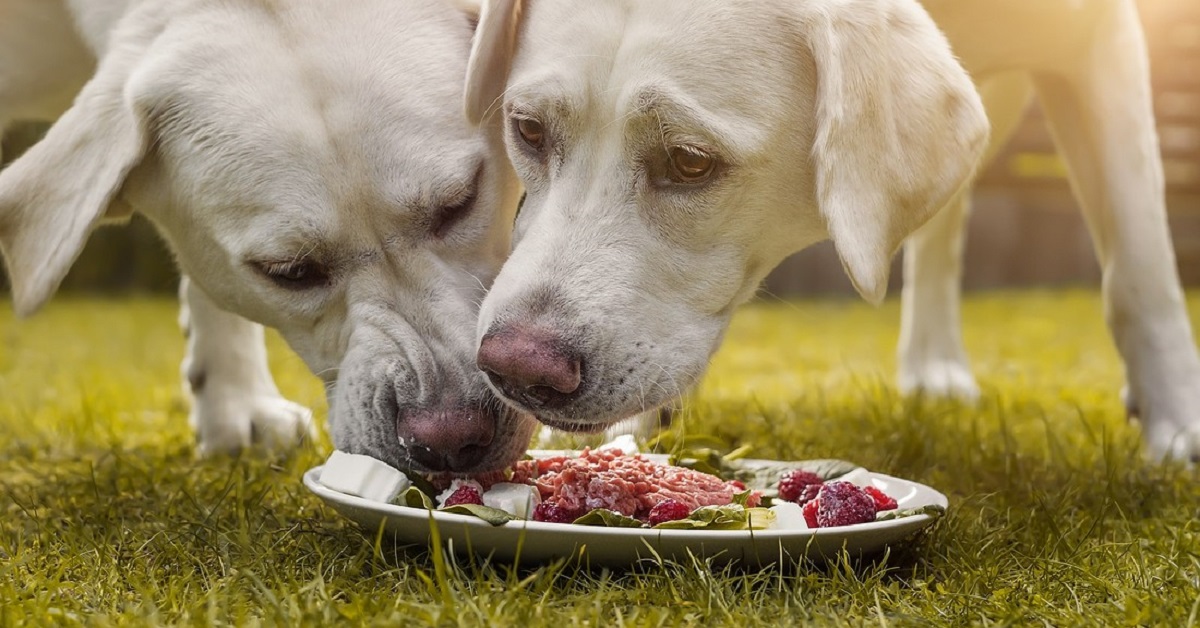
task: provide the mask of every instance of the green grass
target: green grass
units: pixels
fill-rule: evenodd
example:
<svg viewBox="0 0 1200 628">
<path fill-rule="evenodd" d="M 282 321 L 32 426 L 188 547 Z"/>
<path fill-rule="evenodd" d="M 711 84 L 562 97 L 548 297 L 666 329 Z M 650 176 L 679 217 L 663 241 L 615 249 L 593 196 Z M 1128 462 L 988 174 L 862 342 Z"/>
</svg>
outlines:
<svg viewBox="0 0 1200 628">
<path fill-rule="evenodd" d="M 985 394 L 978 407 L 905 401 L 892 388 L 898 311 L 894 302 L 877 311 L 855 302 L 773 303 L 742 310 L 702 390 L 688 401 L 683 416 L 686 429 L 754 445 L 758 457 L 840 457 L 938 487 L 951 497 L 951 512 L 930 535 L 885 560 L 742 573 L 696 564 L 654 565 L 634 573 L 584 572 L 561 565 L 519 570 L 441 559 L 363 534 L 305 491 L 299 477 L 330 450 L 327 438 L 287 460 L 195 460 L 176 371 L 182 348 L 171 301 L 60 300 L 39 316 L 21 323 L 0 312 L 0 625 L 48 623 L 482 625 L 769 625 L 806 620 L 822 624 L 1195 625 L 1200 619 L 1200 477 L 1195 470 L 1142 462 L 1136 426 L 1127 425 L 1118 397 L 1122 371 L 1102 323 L 1097 294 L 1079 293 L 1000 294 L 971 299 L 965 306 L 966 340 Z M 275 372 L 286 395 L 325 414 L 321 385 L 272 337 Z M 1200 300 L 1193 294 L 1191 312 L 1200 314 Z"/>
</svg>

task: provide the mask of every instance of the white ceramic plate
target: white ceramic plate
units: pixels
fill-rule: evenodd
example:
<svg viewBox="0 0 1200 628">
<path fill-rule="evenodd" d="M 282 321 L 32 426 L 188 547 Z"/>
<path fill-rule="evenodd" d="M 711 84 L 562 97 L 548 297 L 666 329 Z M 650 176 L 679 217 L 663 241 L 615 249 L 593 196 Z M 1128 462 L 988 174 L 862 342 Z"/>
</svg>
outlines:
<svg viewBox="0 0 1200 628">
<path fill-rule="evenodd" d="M 475 517 L 412 508 L 371 501 L 329 489 L 318 482 L 322 467 L 313 468 L 304 475 L 304 484 L 330 506 L 368 531 L 377 532 L 381 526 L 400 541 L 418 545 L 429 544 L 432 524 L 436 524 L 438 532 L 451 551 L 524 564 L 544 563 L 561 558 L 576 558 L 585 563 L 606 566 L 629 566 L 641 559 L 659 557 L 686 561 L 690 555 L 720 563 L 737 561 L 749 567 L 805 557 L 819 561 L 836 555 L 842 548 L 851 554 L 870 555 L 905 541 L 935 520 L 925 513 L 897 519 L 831 528 L 796 530 L 759 530 L 737 531 L 674 530 L 597 527 L 515 520 L 502 526 L 493 526 Z M 870 472 L 872 484 L 897 500 L 901 510 L 933 505 L 948 506 L 946 496 L 923 484 Z M 764 465 L 779 466 L 779 461 L 761 461 Z"/>
</svg>

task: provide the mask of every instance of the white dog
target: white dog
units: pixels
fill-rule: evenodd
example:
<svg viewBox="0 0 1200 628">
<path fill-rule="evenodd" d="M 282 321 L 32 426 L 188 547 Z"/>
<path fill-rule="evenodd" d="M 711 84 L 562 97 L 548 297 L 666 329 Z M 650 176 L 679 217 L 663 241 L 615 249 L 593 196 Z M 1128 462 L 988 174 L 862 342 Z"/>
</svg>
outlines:
<svg viewBox="0 0 1200 628">
<path fill-rule="evenodd" d="M 962 225 L 976 166 L 1005 141 L 1034 92 L 1047 112 L 1093 234 L 1103 269 L 1107 317 L 1127 371 L 1130 406 L 1140 413 L 1151 452 L 1185 458 L 1200 455 L 1200 366 L 1172 254 L 1142 31 L 1133 1 L 1021 0 L 988 3 L 935 0 L 772 0 L 754 3 L 717 0 L 595 0 L 591 2 L 496 0 L 486 5 L 469 70 L 466 107 L 471 120 L 503 119 L 509 153 L 529 194 L 517 224 L 517 245 L 481 309 L 479 363 L 506 400 L 567 431 L 595 429 L 670 399 L 699 380 L 736 306 L 750 297 L 768 271 L 790 253 L 830 237 L 860 294 L 875 303 L 885 295 L 889 262 L 899 245 L 908 238 L 900 378 L 903 389 L 972 397 L 977 391 L 957 332 Z"/>
<path fill-rule="evenodd" d="M 194 397 L 192 419 L 202 453 L 233 451 L 255 444 L 285 449 L 309 432 L 310 412 L 281 398 L 267 367 L 260 323 L 276 328 L 328 387 L 333 442 L 338 448 L 428 470 L 486 471 L 506 466 L 523 453 L 536 421 L 501 407 L 475 368 L 474 328 L 479 302 L 508 251 L 520 185 L 506 160 L 499 128 L 481 130 L 461 119 L 460 107 L 474 16 L 439 0 L 102 0 L 6 0 L 0 25 L 0 128 L 16 119 L 58 119 L 42 140 L 0 174 L 0 240 L 19 313 L 30 314 L 52 294 L 97 223 L 141 211 L 160 228 L 186 274 L 184 320 L 190 335 L 184 371 Z"/>
</svg>

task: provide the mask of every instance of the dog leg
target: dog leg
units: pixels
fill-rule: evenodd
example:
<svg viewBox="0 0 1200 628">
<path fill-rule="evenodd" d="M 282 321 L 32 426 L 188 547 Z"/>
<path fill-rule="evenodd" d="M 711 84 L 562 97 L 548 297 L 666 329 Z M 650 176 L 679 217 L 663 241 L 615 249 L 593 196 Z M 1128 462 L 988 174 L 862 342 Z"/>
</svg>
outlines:
<svg viewBox="0 0 1200 628">
<path fill-rule="evenodd" d="M 921 393 L 933 396 L 975 400 L 979 392 L 971 371 L 961 337 L 960 308 L 961 269 L 964 235 L 963 230 L 970 206 L 970 189 L 964 189 L 949 204 L 906 241 L 904 253 L 904 278 L 900 340 L 898 349 L 899 385 L 904 394 Z M 1008 140 L 1023 117 L 1032 93 L 1032 87 L 1026 74 L 1013 74 L 991 79 L 980 86 L 980 93 L 991 123 L 991 138 L 983 163 L 989 163 Z"/>
<path fill-rule="evenodd" d="M 1070 67 L 1060 72 L 1041 74 L 1036 79 L 1037 92 L 1050 121 L 1055 140 L 1068 165 L 1072 186 L 1085 214 L 1102 270 L 1106 319 L 1125 366 L 1130 406 L 1139 409 L 1146 444 L 1151 455 L 1195 460 L 1200 457 L 1200 364 L 1178 276 L 1167 220 L 1163 174 L 1153 113 L 1144 38 L 1132 2 L 1117 3 L 1102 21 L 1093 47 Z"/>
<path fill-rule="evenodd" d="M 314 435 L 311 411 L 280 396 L 268 367 L 263 327 L 220 309 L 193 283 L 184 277 L 180 287 L 181 309 L 179 322 L 187 338 L 187 352 L 181 367 L 185 389 L 194 398 L 189 421 L 195 431 L 200 454 L 235 453 L 252 445 L 258 445 L 275 452 L 293 448 L 303 439 Z"/>
</svg>

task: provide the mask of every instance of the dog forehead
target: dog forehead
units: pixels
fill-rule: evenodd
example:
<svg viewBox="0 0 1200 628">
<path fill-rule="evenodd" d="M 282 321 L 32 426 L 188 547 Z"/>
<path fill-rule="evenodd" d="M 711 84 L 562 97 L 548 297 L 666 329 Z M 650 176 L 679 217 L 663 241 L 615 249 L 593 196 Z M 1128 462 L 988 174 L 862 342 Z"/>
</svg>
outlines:
<svg viewBox="0 0 1200 628">
<path fill-rule="evenodd" d="M 149 60 L 138 74 L 137 98 L 145 108 L 159 148 L 171 160 L 186 164 L 191 178 L 245 185 L 247 195 L 266 194 L 281 198 L 337 194 L 337 186 L 359 194 L 371 187 L 383 197 L 411 196 L 442 179 L 473 175 L 486 142 L 452 104 L 460 101 L 471 30 L 463 16 L 438 4 L 420 1 L 348 3 L 343 14 L 322 22 L 317 8 L 338 3 L 308 3 L 310 11 L 280 15 L 263 9 L 264 3 L 244 1 L 240 12 L 186 20 L 166 35 L 174 38 L 159 59 Z M 364 30 L 351 34 L 337 31 L 357 27 Z"/>
<path fill-rule="evenodd" d="M 210 110 L 192 113 L 221 114 L 217 104 L 236 111 L 259 107 L 264 115 L 285 118 L 297 104 L 338 122 L 339 116 L 357 121 L 394 120 L 415 115 L 419 117 L 443 116 L 447 122 L 459 116 L 456 110 L 436 105 L 460 100 L 472 30 L 465 16 L 436 1 L 391 2 L 384 0 L 366 0 L 346 4 L 326 2 L 275 3 L 262 0 L 227 0 L 188 19 L 175 20 L 160 39 L 172 41 L 158 47 L 158 58 L 147 60 L 139 73 L 147 84 L 158 85 L 159 106 L 211 105 Z"/>
<path fill-rule="evenodd" d="M 601 107 L 609 110 L 602 117 L 621 118 L 653 105 L 670 101 L 719 116 L 726 123 L 735 122 L 746 127 L 765 127 L 795 105 L 797 83 L 810 81 L 801 69 L 802 49 L 790 14 L 771 3 L 733 3 L 716 0 L 600 0 L 582 5 L 572 2 L 549 0 L 533 3 L 523 25 L 509 87 L 513 96 L 545 96 L 547 91 L 557 92 L 552 97 L 580 108 Z"/>
</svg>

